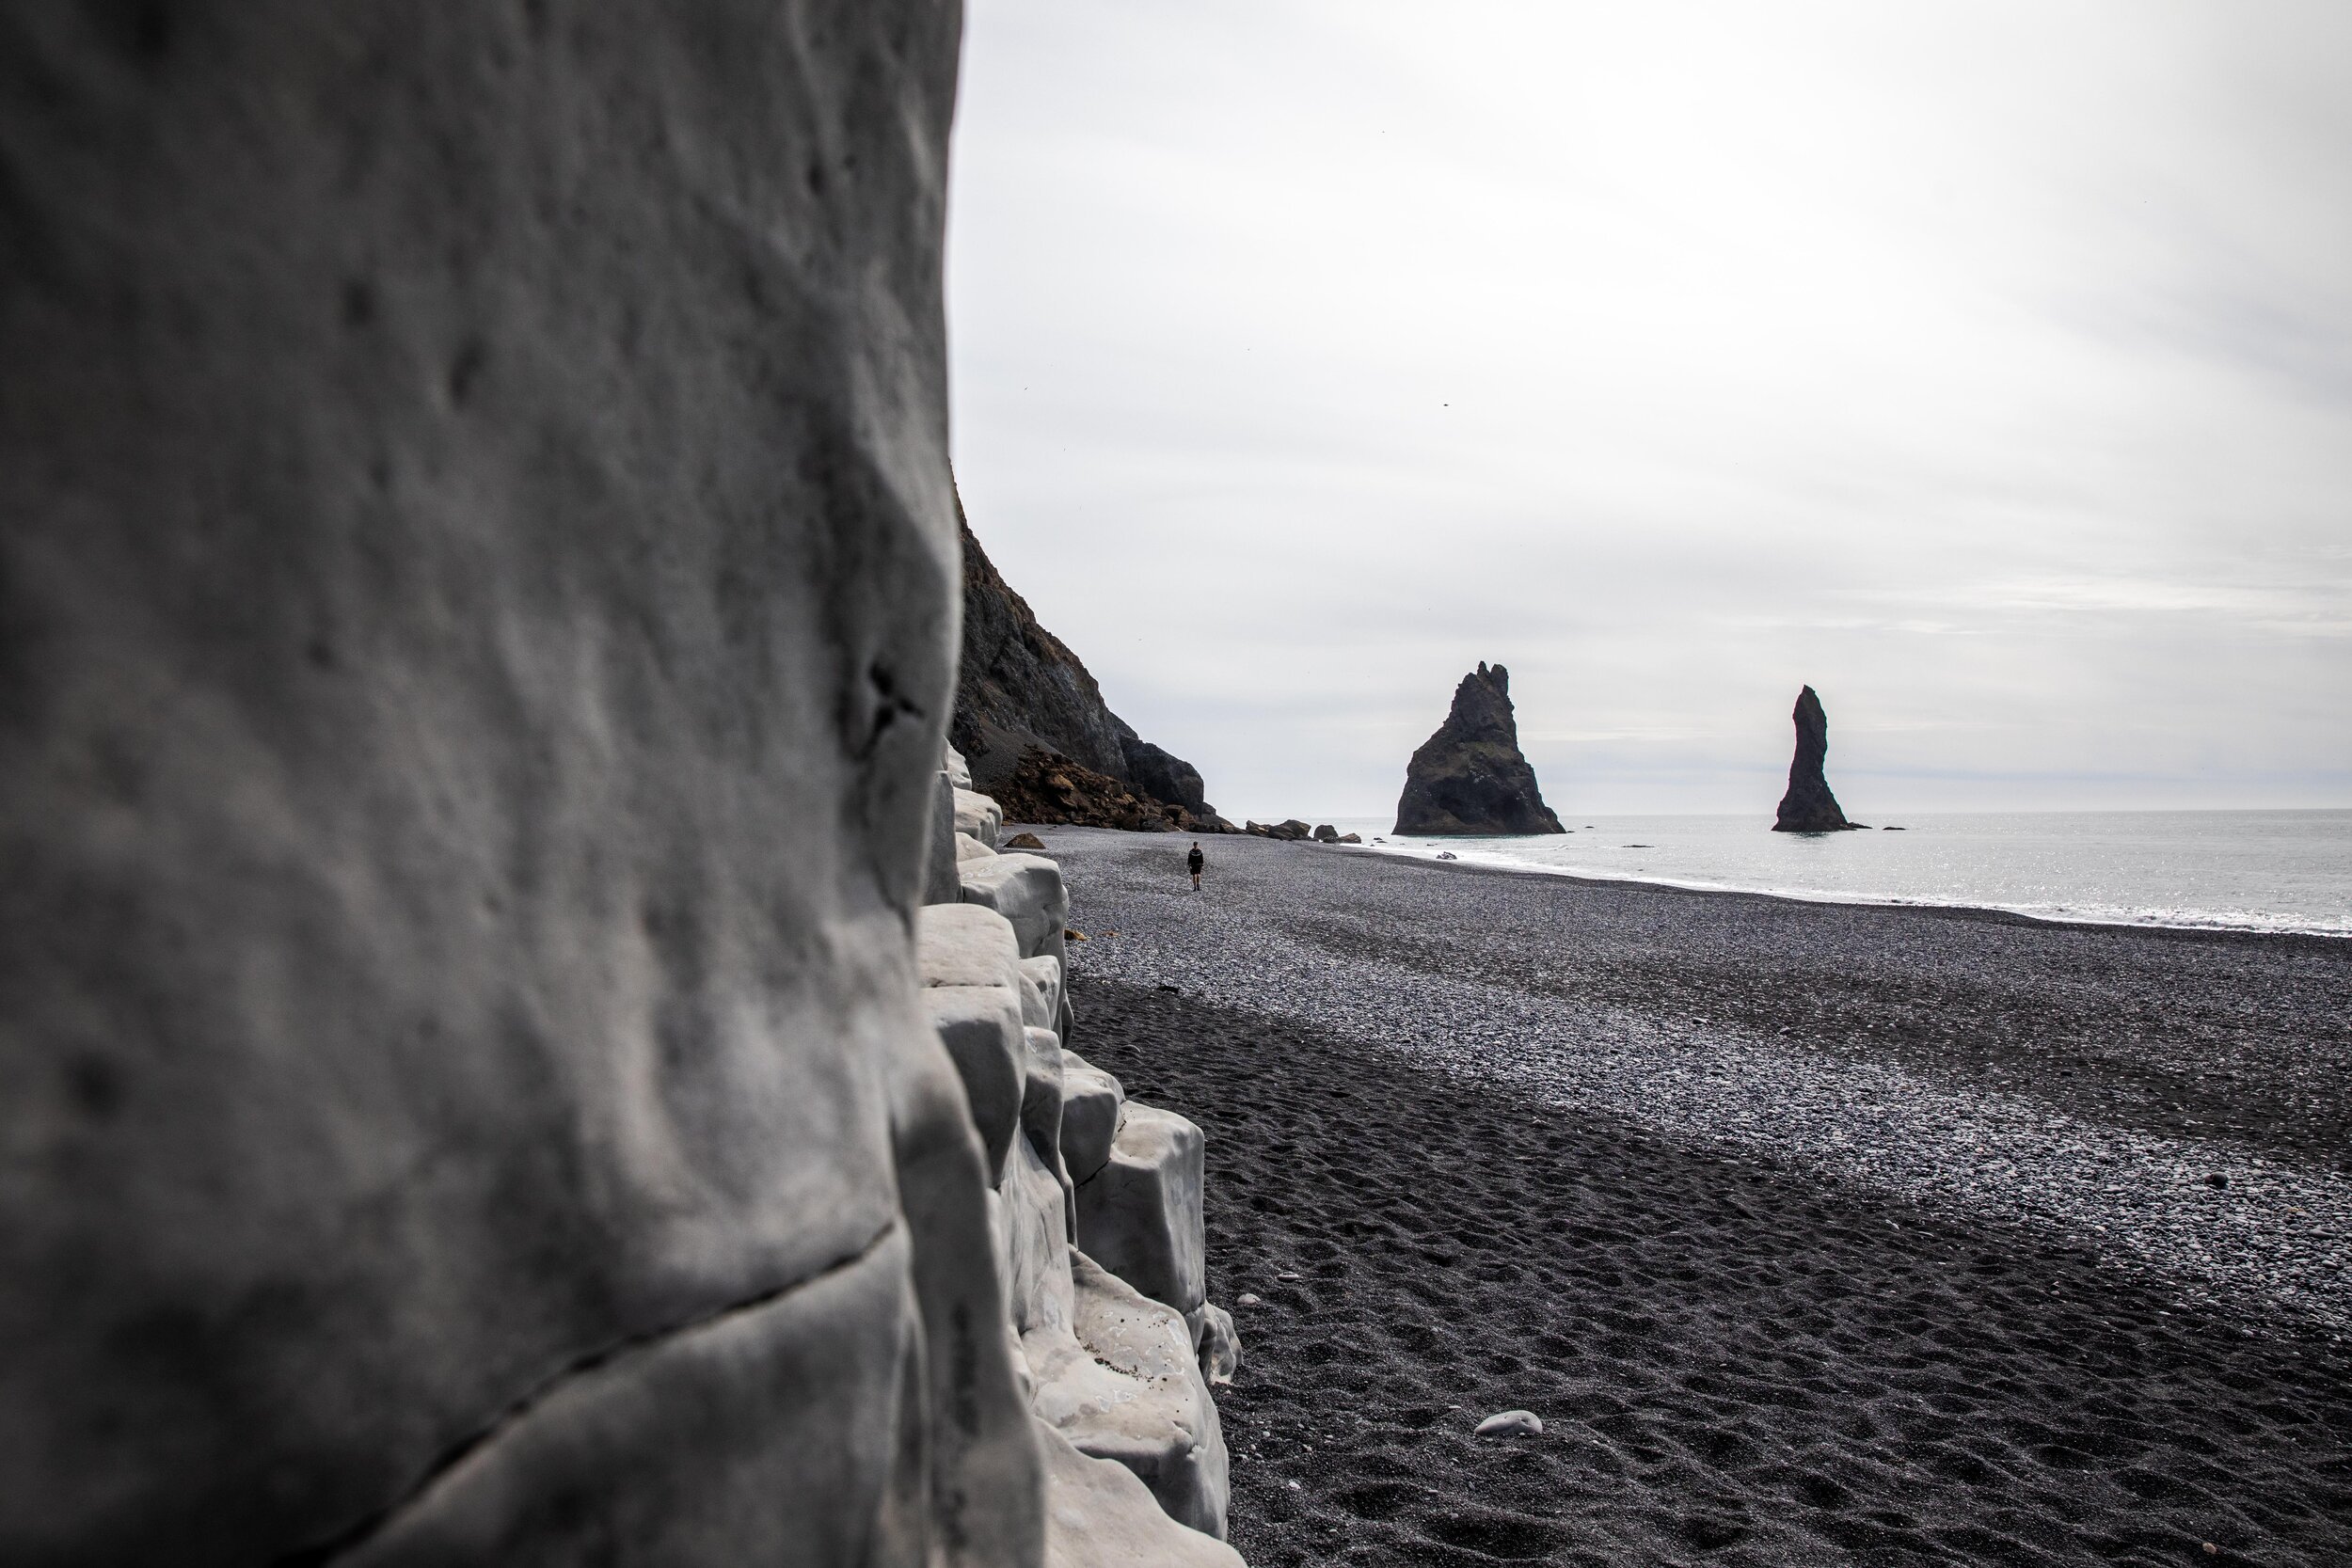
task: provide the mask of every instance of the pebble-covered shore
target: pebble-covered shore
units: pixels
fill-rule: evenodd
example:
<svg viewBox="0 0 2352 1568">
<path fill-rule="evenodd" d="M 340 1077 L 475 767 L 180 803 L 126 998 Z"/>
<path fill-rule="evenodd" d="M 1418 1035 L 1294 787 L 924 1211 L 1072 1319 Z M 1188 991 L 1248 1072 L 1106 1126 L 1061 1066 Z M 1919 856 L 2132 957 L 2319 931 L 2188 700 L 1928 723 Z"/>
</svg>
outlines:
<svg viewBox="0 0 2352 1568">
<path fill-rule="evenodd" d="M 1089 830 L 1041 829 L 1078 891 L 1071 921 L 1091 940 L 1072 949 L 1075 974 L 1177 990 L 1223 1006 L 1301 1022 L 1419 1060 L 1454 1077 L 1611 1116 L 1694 1146 L 1804 1168 L 1947 1215 L 2022 1224 L 2076 1245 L 2251 1332 L 2344 1333 L 2352 1326 L 2352 1175 L 2327 1152 L 2344 1114 L 2343 1021 L 2352 1009 L 2352 954 L 2305 940 L 2213 937 L 1988 921 L 1963 912 L 1821 905 L 1433 865 L 1348 850 L 1236 838 L 1211 839 L 1207 886 L 1196 895 L 1180 870 L 1184 840 Z M 2228 1117 L 2235 1131 L 2166 1125 Z"/>
</svg>

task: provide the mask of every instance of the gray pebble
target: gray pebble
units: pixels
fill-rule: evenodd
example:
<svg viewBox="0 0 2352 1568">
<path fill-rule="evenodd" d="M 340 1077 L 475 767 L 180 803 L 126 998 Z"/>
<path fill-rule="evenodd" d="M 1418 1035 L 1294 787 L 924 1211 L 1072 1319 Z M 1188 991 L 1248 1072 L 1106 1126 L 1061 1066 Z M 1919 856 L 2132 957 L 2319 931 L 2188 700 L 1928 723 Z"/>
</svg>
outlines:
<svg viewBox="0 0 2352 1568">
<path fill-rule="evenodd" d="M 1476 1435 L 1542 1434 L 1544 1429 L 1542 1420 L 1531 1412 L 1521 1409 L 1514 1409 L 1490 1416 L 1479 1423 L 1476 1429 Z"/>
</svg>

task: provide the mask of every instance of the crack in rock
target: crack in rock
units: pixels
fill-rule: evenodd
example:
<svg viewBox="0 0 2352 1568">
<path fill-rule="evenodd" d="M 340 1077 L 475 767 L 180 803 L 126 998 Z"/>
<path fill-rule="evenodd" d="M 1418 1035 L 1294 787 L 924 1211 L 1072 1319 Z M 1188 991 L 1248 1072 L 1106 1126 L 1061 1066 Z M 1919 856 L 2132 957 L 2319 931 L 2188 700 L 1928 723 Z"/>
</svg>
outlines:
<svg viewBox="0 0 2352 1568">
<path fill-rule="evenodd" d="M 894 1214 L 873 1236 L 851 1252 L 808 1275 L 702 1315 L 619 1338 L 571 1360 L 444 1449 L 398 1497 L 321 1542 L 286 1552 L 273 1560 L 273 1568 L 325 1568 L 392 1528 L 443 1480 L 472 1456 L 491 1447 L 568 1385 L 675 1339 L 765 1308 L 796 1292 L 838 1275 L 865 1261 L 900 1227 L 901 1219 Z"/>
</svg>

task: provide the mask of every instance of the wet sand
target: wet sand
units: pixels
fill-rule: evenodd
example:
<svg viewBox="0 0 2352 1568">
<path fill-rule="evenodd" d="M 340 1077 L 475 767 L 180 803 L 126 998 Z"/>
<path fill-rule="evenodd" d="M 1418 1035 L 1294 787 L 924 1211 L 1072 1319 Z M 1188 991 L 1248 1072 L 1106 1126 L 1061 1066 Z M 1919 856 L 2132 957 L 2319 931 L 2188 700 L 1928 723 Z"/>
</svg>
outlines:
<svg viewBox="0 0 2352 1568">
<path fill-rule="evenodd" d="M 2071 933 L 1907 911 L 1798 906 L 1659 890 L 1454 872 L 1291 847 L 1213 845 L 1211 889 L 1198 904 L 1160 890 L 1154 842 L 1045 829 L 1075 888 L 1077 1049 L 1208 1131 L 1211 1293 L 1234 1310 L 1247 1360 L 1220 1402 L 1234 1460 L 1233 1539 L 1253 1563 L 2352 1563 L 2352 1366 L 2329 1286 L 2344 1079 L 2327 1012 L 2347 969 L 2338 949 L 2224 939 L 2185 952 L 2147 932 L 2086 958 Z M 1905 1187 L 1894 1120 L 1831 1125 L 1853 1085 L 1982 1106 L 2003 1151 L 1962 1181 Z M 2129 1107 L 2134 1074 L 2198 1069 L 2197 1034 L 2251 1022 L 2215 1094 L 2243 1131 L 2171 1138 Z M 1968 988 L 1991 1022 L 1954 1058 L 1936 1058 L 1937 1031 L 1888 1041 L 1924 987 Z M 2129 1006 L 2134 1024 L 2099 1037 L 2122 1068 L 2086 1086 L 2063 1022 Z M 2106 1178 L 2053 1205 L 1999 1200 L 2079 1156 Z M 1541 1436 L 1475 1438 L 1480 1417 L 1518 1406 L 1543 1418 Z M 1806 983 L 1747 969 L 1794 952 Z M 2241 1173 L 2227 1190 L 2184 1180 L 2210 1165 Z M 2268 1060 L 2291 1062 L 2289 1086 L 2247 1079 Z M 1643 968 L 1683 974 L 1654 998 L 1636 981 Z M 2225 1006 L 2231 972 L 2253 976 L 2245 1007 Z M 1717 1125 L 1725 1106 L 1756 1108 L 1746 1126 Z"/>
</svg>

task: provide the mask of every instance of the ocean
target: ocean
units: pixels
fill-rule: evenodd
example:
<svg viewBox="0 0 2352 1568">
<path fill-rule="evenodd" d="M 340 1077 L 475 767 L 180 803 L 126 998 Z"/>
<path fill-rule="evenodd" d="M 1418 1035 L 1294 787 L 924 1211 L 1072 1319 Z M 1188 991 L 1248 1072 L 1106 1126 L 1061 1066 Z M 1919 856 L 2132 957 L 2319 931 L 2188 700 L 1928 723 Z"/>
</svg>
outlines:
<svg viewBox="0 0 2352 1568">
<path fill-rule="evenodd" d="M 1402 838 L 1387 832 L 1392 819 L 1336 821 L 1385 852 L 1428 857 L 1447 852 L 1463 861 L 1599 878 L 1833 901 L 1986 908 L 2055 920 L 2352 935 L 2352 810 L 1925 814 L 1889 817 L 1902 832 L 1873 830 L 1818 836 L 1774 833 L 1768 816 L 1563 816 L 1572 832 L 1562 836 L 1450 839 Z"/>
</svg>

